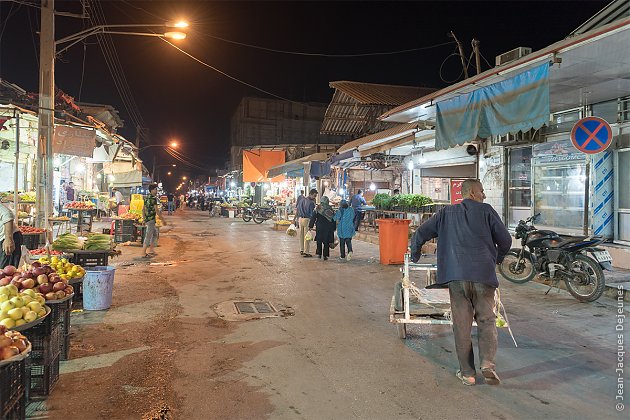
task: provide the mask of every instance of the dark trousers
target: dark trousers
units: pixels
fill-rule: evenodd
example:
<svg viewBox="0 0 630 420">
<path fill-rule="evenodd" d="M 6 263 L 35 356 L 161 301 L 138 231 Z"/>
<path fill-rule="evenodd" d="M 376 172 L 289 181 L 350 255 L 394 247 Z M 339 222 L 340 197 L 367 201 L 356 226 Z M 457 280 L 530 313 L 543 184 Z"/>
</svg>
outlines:
<svg viewBox="0 0 630 420">
<path fill-rule="evenodd" d="M 15 249 L 12 254 L 8 255 L 4 253 L 3 245 L 4 241 L 0 241 L 0 266 L 5 267 L 8 265 L 12 265 L 18 267 L 20 262 L 21 254 L 21 247 L 23 243 L 23 237 L 21 232 L 17 231 L 13 235 L 14 245 L 15 243 Z"/>
<path fill-rule="evenodd" d="M 360 224 L 364 217 L 364 212 L 359 211 L 355 211 L 354 219 L 353 219 L 355 231 L 358 231 L 359 227 Z"/>
<path fill-rule="evenodd" d="M 481 369 L 487 368 L 495 369 L 495 358 L 498 346 L 497 341 L 496 316 L 494 312 L 495 303 L 494 298 L 496 288 L 485 284 L 466 281 L 453 281 L 448 283 L 451 304 L 453 328 L 456 351 L 461 371 L 464 376 L 475 376 L 475 366 L 471 335 L 473 318 L 477 323 L 478 329 L 478 345 L 480 365 Z"/>
<path fill-rule="evenodd" d="M 317 240 L 316 253 L 318 256 L 322 256 L 327 258 L 329 257 L 330 249 L 330 243 L 327 241 L 323 241 Z"/>
<path fill-rule="evenodd" d="M 339 237 L 341 258 L 345 258 L 346 254 L 346 245 L 348 253 L 353 252 L 352 245 L 352 238 L 340 238 Z"/>
</svg>

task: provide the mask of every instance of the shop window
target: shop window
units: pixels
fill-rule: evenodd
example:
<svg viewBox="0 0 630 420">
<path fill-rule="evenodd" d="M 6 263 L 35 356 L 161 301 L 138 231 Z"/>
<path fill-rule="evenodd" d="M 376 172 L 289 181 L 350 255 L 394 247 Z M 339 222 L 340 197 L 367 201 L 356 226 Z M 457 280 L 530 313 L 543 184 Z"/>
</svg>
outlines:
<svg viewBox="0 0 630 420">
<path fill-rule="evenodd" d="M 625 97 L 620 100 L 619 107 L 619 121 L 621 122 L 630 121 L 630 97 Z"/>
<path fill-rule="evenodd" d="M 618 197 L 617 219 L 617 226 L 615 238 L 617 240 L 630 242 L 630 184 L 626 181 L 630 179 L 630 149 L 626 149 L 618 151 L 616 171 L 617 171 L 617 184 L 615 193 Z"/>
<path fill-rule="evenodd" d="M 425 195 L 429 197 L 434 201 L 443 202 L 449 202 L 450 178 L 443 178 L 421 177 L 421 194 Z"/>
<path fill-rule="evenodd" d="M 602 118 L 610 123 L 616 123 L 618 119 L 618 102 L 615 98 L 615 100 L 594 104 L 592 106 L 592 115 L 598 117 Z"/>
<path fill-rule="evenodd" d="M 531 165 L 532 159 L 532 147 L 526 147 L 524 148 L 515 148 L 510 150 L 509 155 L 508 186 L 508 227 L 515 227 L 519 220 L 524 220 L 531 215 L 531 181 L 532 169 Z"/>
<path fill-rule="evenodd" d="M 534 166 L 534 212 L 542 214 L 537 220 L 537 228 L 547 228 L 565 234 L 582 234 L 584 229 L 586 166 L 583 160 L 578 162 L 565 163 L 551 162 Z"/>
</svg>

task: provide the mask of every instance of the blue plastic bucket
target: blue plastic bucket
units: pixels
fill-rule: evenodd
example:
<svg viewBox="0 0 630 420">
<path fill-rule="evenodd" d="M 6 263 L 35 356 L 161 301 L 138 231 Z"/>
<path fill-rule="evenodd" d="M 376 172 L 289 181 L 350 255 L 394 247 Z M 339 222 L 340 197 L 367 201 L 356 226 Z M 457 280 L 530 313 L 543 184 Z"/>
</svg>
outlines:
<svg viewBox="0 0 630 420">
<path fill-rule="evenodd" d="M 112 301 L 113 288 L 115 268 L 111 266 L 97 266 L 95 267 L 87 267 L 83 282 L 83 308 L 86 310 L 104 310 L 110 308 Z"/>
</svg>

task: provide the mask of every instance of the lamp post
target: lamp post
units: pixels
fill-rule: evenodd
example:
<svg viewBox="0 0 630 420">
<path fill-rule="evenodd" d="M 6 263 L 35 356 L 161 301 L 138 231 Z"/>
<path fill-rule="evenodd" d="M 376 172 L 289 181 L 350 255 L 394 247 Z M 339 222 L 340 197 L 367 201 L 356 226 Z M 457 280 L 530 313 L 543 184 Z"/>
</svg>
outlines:
<svg viewBox="0 0 630 420">
<path fill-rule="evenodd" d="M 145 25 L 100 25 L 63 38 L 56 42 L 54 38 L 55 32 L 54 18 L 55 14 L 55 0 L 41 0 L 40 64 L 39 79 L 39 94 L 37 160 L 35 189 L 36 193 L 36 211 L 35 226 L 42 227 L 47 225 L 48 215 L 53 211 L 52 186 L 53 173 L 52 158 L 52 142 L 54 131 L 55 94 L 54 89 L 54 61 L 57 54 L 62 52 L 89 36 L 100 33 L 166 37 L 174 39 L 183 39 L 186 35 L 181 32 L 170 31 L 163 34 L 150 33 L 130 32 L 115 29 L 157 26 L 183 28 L 187 26 L 183 21 L 175 24 Z M 69 42 L 70 44 L 56 51 L 56 46 Z"/>
</svg>

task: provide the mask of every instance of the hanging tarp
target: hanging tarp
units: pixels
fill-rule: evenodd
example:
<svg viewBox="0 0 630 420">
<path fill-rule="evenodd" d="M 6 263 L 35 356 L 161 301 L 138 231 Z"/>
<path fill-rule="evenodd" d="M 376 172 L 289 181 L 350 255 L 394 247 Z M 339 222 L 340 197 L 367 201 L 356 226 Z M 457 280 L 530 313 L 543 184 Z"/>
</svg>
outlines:
<svg viewBox="0 0 630 420">
<path fill-rule="evenodd" d="M 267 177 L 273 177 L 284 174 L 290 177 L 302 177 L 304 174 L 304 169 L 305 165 L 311 162 L 322 162 L 328 160 L 328 154 L 323 152 L 320 152 L 312 154 L 271 167 L 267 172 Z M 310 174 L 314 176 L 322 176 L 320 175 L 316 175 Z"/>
<path fill-rule="evenodd" d="M 53 153 L 82 157 L 87 157 L 92 158 L 95 146 L 96 134 L 96 130 L 77 127 L 72 127 L 61 125 L 56 125 L 54 129 L 54 134 L 52 144 L 52 149 Z"/>
<path fill-rule="evenodd" d="M 243 150 L 243 182 L 280 182 L 284 180 L 284 176 L 280 175 L 272 178 L 267 178 L 267 171 L 271 168 L 285 162 L 285 150 L 279 150 L 269 151 L 267 150 Z"/>
<path fill-rule="evenodd" d="M 113 179 L 110 178 L 110 182 L 116 187 L 127 187 L 142 186 L 143 180 L 142 173 L 136 170 L 134 171 L 116 173 L 115 175 L 112 175 Z"/>
<path fill-rule="evenodd" d="M 544 64 L 505 80 L 436 104 L 436 150 L 442 150 L 481 138 L 537 129 L 548 123 L 550 112 L 549 89 L 549 63 Z"/>
<path fill-rule="evenodd" d="M 330 162 L 322 161 L 311 161 L 310 176 L 315 177 L 319 177 L 326 176 L 330 175 L 331 171 L 331 166 Z"/>
</svg>

